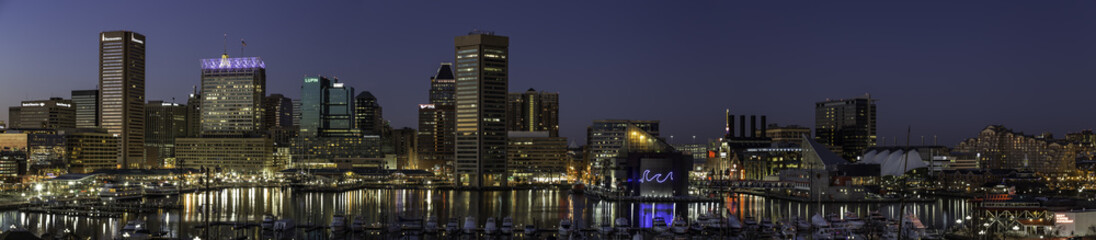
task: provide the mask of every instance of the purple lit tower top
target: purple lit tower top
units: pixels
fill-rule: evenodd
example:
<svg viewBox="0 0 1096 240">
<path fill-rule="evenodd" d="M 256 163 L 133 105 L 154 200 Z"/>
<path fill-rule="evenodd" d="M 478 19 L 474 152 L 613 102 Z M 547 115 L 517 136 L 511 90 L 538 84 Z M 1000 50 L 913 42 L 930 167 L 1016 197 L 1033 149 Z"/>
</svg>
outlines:
<svg viewBox="0 0 1096 240">
<path fill-rule="evenodd" d="M 265 64 L 260 57 L 247 57 L 243 58 L 225 58 L 205 59 L 201 59 L 202 69 L 205 70 L 222 70 L 237 69 L 260 68 L 265 69 Z"/>
</svg>

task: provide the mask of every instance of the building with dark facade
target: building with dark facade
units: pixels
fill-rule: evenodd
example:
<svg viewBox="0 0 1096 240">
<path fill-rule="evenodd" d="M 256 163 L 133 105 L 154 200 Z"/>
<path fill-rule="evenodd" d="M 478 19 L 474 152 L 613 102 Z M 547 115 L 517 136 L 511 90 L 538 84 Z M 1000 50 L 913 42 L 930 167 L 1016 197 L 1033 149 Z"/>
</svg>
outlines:
<svg viewBox="0 0 1096 240">
<path fill-rule="evenodd" d="M 286 97 L 281 94 L 271 94 L 263 100 L 264 115 L 265 126 L 269 128 L 288 127 L 293 126 L 293 108 L 292 99 Z"/>
<path fill-rule="evenodd" d="M 65 151 L 67 155 L 68 167 L 68 172 L 86 174 L 102 169 L 114 169 L 118 168 L 118 164 L 116 160 L 118 151 L 119 138 L 114 136 L 103 129 L 90 128 L 82 128 L 67 132 L 64 136 L 66 144 Z"/>
<path fill-rule="evenodd" d="M 371 93 L 367 91 L 363 91 L 356 96 L 355 100 L 354 110 L 356 125 L 363 135 L 380 135 L 384 132 L 385 122 L 382 113 L 382 108 L 379 104 L 377 98 Z"/>
<path fill-rule="evenodd" d="M 71 94 L 73 106 L 75 109 L 75 126 L 78 128 L 98 128 L 100 124 L 99 113 L 99 96 L 100 98 L 99 90 L 95 89 L 96 90 L 74 90 Z"/>
<path fill-rule="evenodd" d="M 606 188 L 615 188 L 627 180 L 624 162 L 620 161 L 619 156 L 625 152 L 626 137 L 633 133 L 627 131 L 631 128 L 638 129 L 651 136 L 659 137 L 659 121 L 635 120 L 595 120 L 587 132 L 587 157 L 590 167 L 589 174 L 585 176 L 588 181 L 599 187 Z"/>
<path fill-rule="evenodd" d="M 436 72 L 430 79 L 429 104 L 419 104 L 418 109 L 419 116 L 418 120 L 417 153 L 419 160 L 419 168 L 427 170 L 431 170 L 439 174 L 452 173 L 453 161 L 455 157 L 455 96 L 455 79 L 451 67 L 452 63 L 442 63 Z"/>
<path fill-rule="evenodd" d="M 119 165 L 123 168 L 142 168 L 145 161 L 144 153 L 145 115 L 145 36 L 137 33 L 125 31 L 100 32 L 99 97 L 100 102 L 99 113 L 100 125 L 111 134 L 115 134 L 120 137 Z"/>
<path fill-rule="evenodd" d="M 815 103 L 815 139 L 820 143 L 828 146 L 839 155 L 847 159 L 854 159 L 864 153 L 867 148 L 876 145 L 876 107 L 875 100 L 868 95 L 850 99 L 828 100 Z"/>
<path fill-rule="evenodd" d="M 558 137 L 559 127 L 559 93 L 538 92 L 533 89 L 529 89 L 528 91 L 520 93 L 508 93 L 507 114 L 508 131 L 522 131 L 526 132 L 541 131 L 546 131 L 553 137 Z"/>
<path fill-rule="evenodd" d="M 76 127 L 75 115 L 76 111 L 72 101 L 59 98 L 51 98 L 47 100 L 27 101 L 23 101 L 20 106 L 9 107 L 9 119 L 11 123 L 10 128 L 21 129 L 67 129 Z"/>
<path fill-rule="evenodd" d="M 458 184 L 478 187 L 491 186 L 505 186 L 507 178 L 506 150 L 507 146 L 506 113 L 507 109 L 509 38 L 491 33 L 477 31 L 464 36 L 455 37 L 456 73 L 456 113 L 455 173 Z"/>
<path fill-rule="evenodd" d="M 155 155 L 151 154 L 146 154 L 150 162 L 148 167 L 159 168 L 174 166 L 175 158 L 175 142 L 176 138 L 183 138 L 187 137 L 187 128 L 190 121 L 187 106 L 174 103 L 169 103 L 161 101 L 150 101 L 146 107 L 146 123 L 145 146 L 155 151 Z"/>
</svg>

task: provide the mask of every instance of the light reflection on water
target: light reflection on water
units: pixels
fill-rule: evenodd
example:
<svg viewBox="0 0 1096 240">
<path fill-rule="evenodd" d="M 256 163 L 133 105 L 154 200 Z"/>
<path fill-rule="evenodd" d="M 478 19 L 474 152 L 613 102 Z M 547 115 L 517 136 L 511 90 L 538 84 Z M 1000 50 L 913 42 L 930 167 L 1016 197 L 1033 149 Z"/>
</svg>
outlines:
<svg viewBox="0 0 1096 240">
<path fill-rule="evenodd" d="M 398 218 L 423 218 L 437 216 L 442 227 L 452 217 L 462 224 L 465 216 L 474 216 L 481 227 L 489 216 L 499 219 L 510 215 L 517 227 L 533 224 L 542 229 L 555 228 L 562 218 L 572 218 L 577 227 L 591 227 L 611 223 L 616 217 L 628 217 L 634 226 L 651 227 L 653 217 L 662 217 L 670 224 L 676 215 L 694 219 L 702 214 L 730 216 L 779 219 L 797 216 L 807 218 L 818 208 L 819 204 L 795 202 L 742 194 L 725 198 L 723 202 L 691 203 L 620 203 L 596 201 L 580 195 L 573 196 L 562 190 L 526 190 L 483 192 L 439 190 L 381 189 L 358 190 L 339 193 L 319 193 L 295 191 L 285 188 L 242 188 L 203 193 L 189 193 L 177 198 L 155 198 L 142 201 L 179 201 L 184 207 L 179 210 L 163 210 L 153 213 L 124 215 L 120 218 L 94 218 L 19 212 L 13 211 L 0 212 L 0 226 L 21 225 L 40 235 L 49 232 L 59 232 L 64 229 L 76 230 L 77 235 L 107 239 L 114 238 L 127 221 L 137 219 L 145 220 L 151 230 L 168 232 L 170 237 L 183 237 L 204 236 L 204 230 L 195 227 L 207 220 L 214 222 L 260 222 L 265 214 L 294 219 L 298 225 L 329 225 L 334 214 L 346 214 L 348 220 L 361 215 L 370 223 L 394 221 Z M 928 227 L 942 228 L 960 216 L 969 215 L 970 206 L 962 199 L 942 199 L 928 203 L 909 203 L 906 210 L 917 214 Z M 887 217 L 898 216 L 898 204 L 851 204 L 822 204 L 822 212 L 827 213 L 853 212 L 862 216 L 877 210 Z M 231 226 L 215 227 L 209 234 L 217 238 L 240 236 L 261 236 L 258 228 L 232 230 Z M 299 238 L 314 238 L 328 234 L 323 231 L 306 232 L 299 229 L 296 233 Z"/>
</svg>

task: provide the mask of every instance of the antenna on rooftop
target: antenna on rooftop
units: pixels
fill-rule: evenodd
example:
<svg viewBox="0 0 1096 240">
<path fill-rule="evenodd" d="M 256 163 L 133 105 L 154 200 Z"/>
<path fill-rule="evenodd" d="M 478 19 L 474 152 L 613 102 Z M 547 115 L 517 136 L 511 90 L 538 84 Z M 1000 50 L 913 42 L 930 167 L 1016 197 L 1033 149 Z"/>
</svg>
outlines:
<svg viewBox="0 0 1096 240">
<path fill-rule="evenodd" d="M 225 33 L 224 36 L 223 49 L 223 53 L 222 58 L 227 58 L 228 54 L 227 53 L 227 33 Z"/>
</svg>

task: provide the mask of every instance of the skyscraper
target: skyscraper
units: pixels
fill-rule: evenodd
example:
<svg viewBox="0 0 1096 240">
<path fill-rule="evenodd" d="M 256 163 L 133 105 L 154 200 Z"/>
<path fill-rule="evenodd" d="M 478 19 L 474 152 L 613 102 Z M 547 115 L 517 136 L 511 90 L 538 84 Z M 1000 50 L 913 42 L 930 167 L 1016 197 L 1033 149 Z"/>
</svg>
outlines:
<svg viewBox="0 0 1096 240">
<path fill-rule="evenodd" d="M 189 96 L 186 104 L 187 112 L 187 118 L 186 137 L 196 137 L 200 136 L 201 132 L 201 96 L 196 87 L 193 91 Z"/>
<path fill-rule="evenodd" d="M 264 110 L 264 124 L 267 128 L 290 127 L 293 125 L 292 120 L 293 108 L 292 99 L 286 97 L 281 94 L 271 94 L 265 98 L 263 106 Z"/>
<path fill-rule="evenodd" d="M 454 149 L 455 103 L 455 80 L 451 67 L 452 63 L 442 63 L 436 72 L 430 79 L 429 104 L 419 104 L 419 118 L 417 144 L 419 161 L 418 166 L 423 169 L 452 172 L 452 166 L 455 155 Z"/>
<path fill-rule="evenodd" d="M 545 131 L 549 133 L 551 137 L 558 137 L 559 125 L 559 98 L 558 93 L 538 92 L 531 88 L 527 91 L 522 93 L 509 93 L 508 98 L 507 121 L 509 131 L 519 131 L 524 132 L 541 131 Z"/>
<path fill-rule="evenodd" d="M 159 159 L 149 159 L 149 161 L 155 163 L 156 167 L 174 166 L 175 152 L 175 139 L 186 137 L 188 124 L 188 107 L 175 103 L 169 103 L 161 101 L 150 101 L 146 107 L 146 147 L 149 147 L 156 151 L 156 155 Z M 146 157 L 152 158 L 152 153 Z"/>
<path fill-rule="evenodd" d="M 489 186 L 506 186 L 507 154 L 506 105 L 508 87 L 508 37 L 495 35 L 490 32 L 480 32 L 476 31 L 464 36 L 455 37 L 456 73 L 456 140 L 455 169 L 458 184 L 480 187 Z"/>
<path fill-rule="evenodd" d="M 875 99 L 871 99 L 869 94 L 865 96 L 851 99 L 829 100 L 816 103 L 815 139 L 820 143 L 825 145 L 844 158 L 853 161 L 869 147 L 876 145 L 876 112 Z"/>
<path fill-rule="evenodd" d="M 303 137 L 361 136 L 361 132 L 355 127 L 354 88 L 347 86 L 335 79 L 334 81 L 322 76 L 305 78 L 301 88 L 301 128 L 300 132 Z"/>
<path fill-rule="evenodd" d="M 72 91 L 72 101 L 76 111 L 75 119 L 76 123 L 75 124 L 77 128 L 98 128 L 100 124 L 99 115 L 99 90 L 76 90 Z"/>
<path fill-rule="evenodd" d="M 384 121 L 382 115 L 382 108 L 378 103 L 377 98 L 368 91 L 360 92 L 355 99 L 355 119 L 357 128 L 360 129 L 361 133 L 367 135 L 381 135 L 384 125 Z"/>
<path fill-rule="evenodd" d="M 145 36 L 129 31 L 100 32 L 100 63 L 99 69 L 100 115 L 101 127 L 105 128 L 108 133 L 119 136 L 119 167 L 124 168 L 140 168 L 144 162 L 145 84 Z"/>
<path fill-rule="evenodd" d="M 11 128 L 34 129 L 66 129 L 75 127 L 75 115 L 76 111 L 73 106 L 72 101 L 59 98 L 51 98 L 47 100 L 23 101 L 20 106 L 9 107 L 9 115 L 11 123 Z"/>
<path fill-rule="evenodd" d="M 218 59 L 201 59 L 202 68 L 201 135 L 206 136 L 235 137 L 243 137 L 258 136 L 263 134 L 263 100 L 266 88 L 265 64 L 260 57 L 228 58 L 227 54 Z"/>
</svg>

